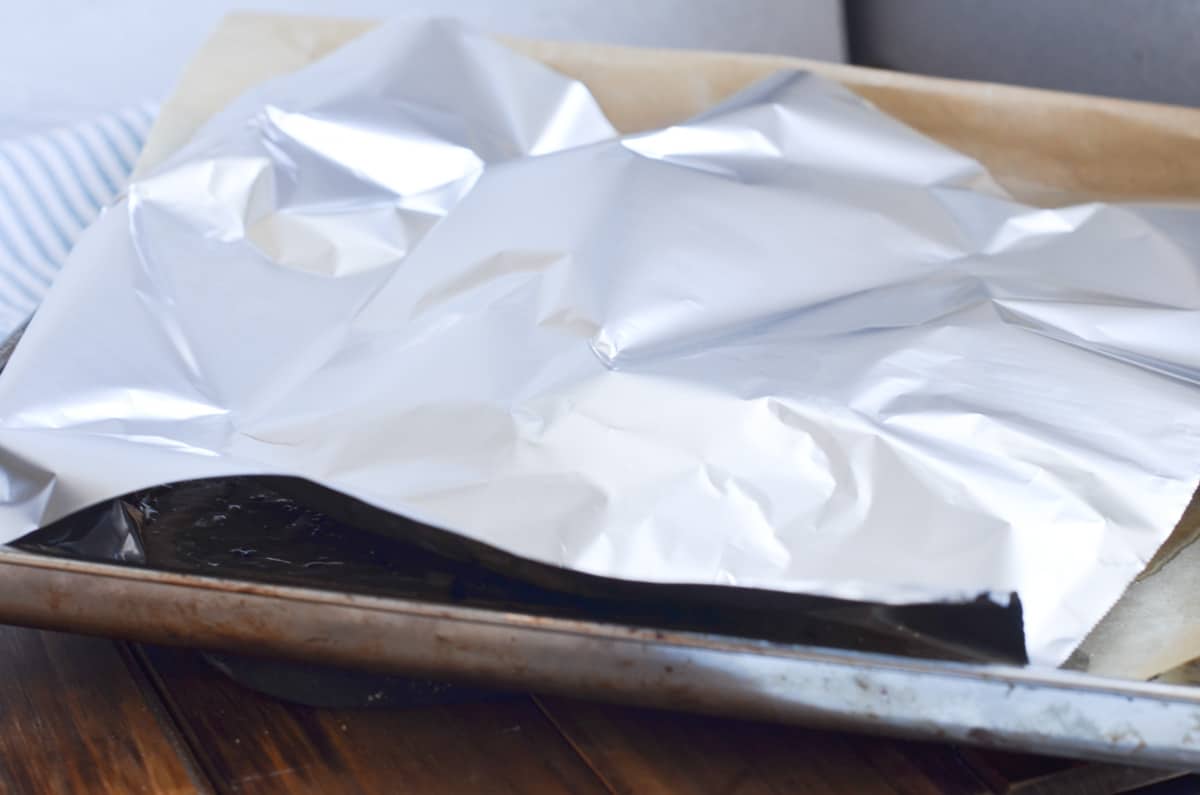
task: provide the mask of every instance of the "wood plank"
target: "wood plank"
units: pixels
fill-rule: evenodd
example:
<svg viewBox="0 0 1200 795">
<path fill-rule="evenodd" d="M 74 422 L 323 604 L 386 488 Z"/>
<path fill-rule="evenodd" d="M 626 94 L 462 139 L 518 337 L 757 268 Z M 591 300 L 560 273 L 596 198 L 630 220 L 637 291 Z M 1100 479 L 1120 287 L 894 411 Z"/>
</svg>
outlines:
<svg viewBox="0 0 1200 795">
<path fill-rule="evenodd" d="M 677 714 L 652 710 L 624 708 L 560 698 L 538 697 L 542 708 L 614 793 L 648 795 L 677 793 L 759 795 L 805 792 L 832 793 L 930 795 L 934 793 L 986 793 L 991 791 L 949 747 L 792 727 Z"/>
<path fill-rule="evenodd" d="M 331 792 L 450 792 L 777 793 L 804 791 L 828 793 L 1015 793 L 1072 792 L 1080 795 L 1128 789 L 1166 778 L 1171 774 L 1041 757 L 958 749 L 949 746 L 596 704 L 561 698 L 537 697 L 539 713 L 527 697 L 431 707 L 394 707 L 391 711 L 322 709 L 291 705 L 250 692 L 215 673 L 192 652 L 147 648 L 144 658 L 206 771 L 221 792 L 256 793 Z M 293 692 L 309 677 L 268 666 L 269 678 L 258 674 L 260 683 L 287 682 L 278 689 Z M 344 694 L 360 690 L 358 679 L 347 673 L 354 688 L 327 678 L 306 686 L 322 691 L 305 697 L 323 701 L 330 690 Z M 406 698 L 402 688 L 380 695 L 377 705 Z M 374 690 L 378 683 L 367 679 L 362 693 Z"/>
<path fill-rule="evenodd" d="M 154 692 L 139 686 L 136 669 L 131 669 L 113 641 L 14 627 L 0 627 L 0 791 L 7 793 L 121 793 L 183 794 L 206 791 L 202 783 L 194 780 L 180 751 L 182 746 L 172 742 L 170 724 L 152 701 Z"/>
<path fill-rule="evenodd" d="M 991 786 L 992 790 L 1000 795 L 1110 795 L 1135 791 L 1156 783 L 1182 779 L 1185 773 L 1106 763 L 1094 763 L 1055 757 L 1035 756 L 988 749 L 962 749 L 960 753 L 973 770 Z M 1194 777 L 1194 791 L 1200 791 L 1200 777 Z"/>
<path fill-rule="evenodd" d="M 606 788 L 527 696 L 513 696 L 489 702 L 387 709 L 321 709 L 285 703 L 243 688 L 210 669 L 196 653 L 143 646 L 144 657 L 194 752 L 219 792 L 258 795 L 285 793 L 415 793 L 419 795 L 487 793 L 549 793 L 606 794 Z"/>
</svg>

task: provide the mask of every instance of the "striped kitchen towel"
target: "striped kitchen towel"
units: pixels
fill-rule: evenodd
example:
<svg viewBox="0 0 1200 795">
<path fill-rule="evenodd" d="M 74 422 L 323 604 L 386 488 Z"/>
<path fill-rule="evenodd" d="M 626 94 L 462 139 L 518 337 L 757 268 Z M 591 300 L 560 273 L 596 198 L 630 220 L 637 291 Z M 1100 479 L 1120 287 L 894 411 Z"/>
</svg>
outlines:
<svg viewBox="0 0 1200 795">
<path fill-rule="evenodd" d="M 156 107 L 149 104 L 102 116 L 80 124 L 0 142 L 0 340 L 19 326 L 35 309 L 79 234 L 123 188 L 152 124 Z"/>
</svg>

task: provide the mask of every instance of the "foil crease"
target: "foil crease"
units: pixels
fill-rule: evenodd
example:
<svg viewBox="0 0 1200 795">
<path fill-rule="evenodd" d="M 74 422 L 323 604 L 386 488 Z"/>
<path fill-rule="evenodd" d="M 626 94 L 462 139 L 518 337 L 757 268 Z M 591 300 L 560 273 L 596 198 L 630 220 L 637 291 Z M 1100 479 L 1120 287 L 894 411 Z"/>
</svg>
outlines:
<svg viewBox="0 0 1200 795">
<path fill-rule="evenodd" d="M 1200 207 L 1183 205 L 1091 204 L 1043 210 L 1012 201 L 976 162 L 912 131 L 839 86 L 803 73 L 779 73 L 679 126 L 620 137 L 585 87 L 451 22 L 396 20 L 295 74 L 268 83 L 232 103 L 171 159 L 139 181 L 85 233 L 0 379 L 0 543 L 92 504 L 163 482 L 238 474 L 294 475 L 523 557 L 594 574 L 641 581 L 743 586 L 892 604 L 1020 596 L 1030 660 L 1060 664 L 1165 540 L 1198 485 L 1200 454 Z"/>
</svg>

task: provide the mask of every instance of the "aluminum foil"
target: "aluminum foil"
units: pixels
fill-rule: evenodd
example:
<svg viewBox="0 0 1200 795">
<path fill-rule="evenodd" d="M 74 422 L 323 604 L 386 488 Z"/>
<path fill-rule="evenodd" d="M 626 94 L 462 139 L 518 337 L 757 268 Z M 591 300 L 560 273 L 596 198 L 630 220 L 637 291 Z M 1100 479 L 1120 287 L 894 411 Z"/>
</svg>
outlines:
<svg viewBox="0 0 1200 795">
<path fill-rule="evenodd" d="M 1077 645 L 1164 540 L 1198 485 L 1200 456 L 1200 207 L 1094 204 L 1042 210 L 1011 201 L 976 162 L 912 131 L 842 88 L 804 73 L 780 73 L 678 127 L 619 137 L 584 87 L 449 22 L 397 21 L 232 103 L 171 160 L 138 182 L 85 233 L 0 380 L 0 542 L 94 503 L 157 483 L 209 476 L 268 473 L 300 476 L 387 509 L 538 561 L 635 581 L 727 584 L 888 603 L 1021 598 L 1030 659 L 1056 665 Z"/>
</svg>

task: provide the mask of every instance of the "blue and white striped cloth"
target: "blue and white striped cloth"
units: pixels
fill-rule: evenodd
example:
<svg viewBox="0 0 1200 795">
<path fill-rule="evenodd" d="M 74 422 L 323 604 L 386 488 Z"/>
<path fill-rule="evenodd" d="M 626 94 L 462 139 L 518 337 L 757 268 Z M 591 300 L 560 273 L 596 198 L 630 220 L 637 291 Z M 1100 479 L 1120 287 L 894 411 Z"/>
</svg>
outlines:
<svg viewBox="0 0 1200 795">
<path fill-rule="evenodd" d="M 32 314 L 79 234 L 123 188 L 146 138 L 157 109 L 148 104 L 99 117 L 80 124 L 0 142 L 0 340 Z"/>
</svg>

